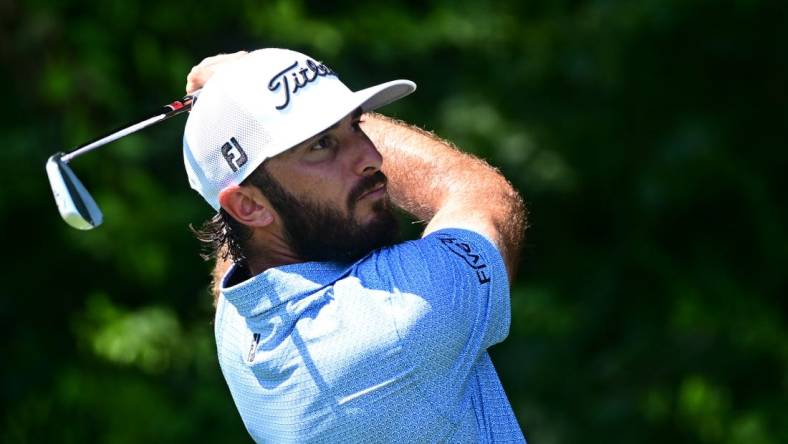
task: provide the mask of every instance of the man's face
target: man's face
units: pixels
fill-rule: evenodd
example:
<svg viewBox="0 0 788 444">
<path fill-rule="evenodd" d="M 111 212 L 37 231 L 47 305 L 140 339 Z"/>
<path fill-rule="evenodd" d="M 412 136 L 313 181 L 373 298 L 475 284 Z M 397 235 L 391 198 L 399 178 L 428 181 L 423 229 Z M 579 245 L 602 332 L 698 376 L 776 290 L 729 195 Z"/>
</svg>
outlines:
<svg viewBox="0 0 788 444">
<path fill-rule="evenodd" d="M 282 220 L 285 237 L 296 255 L 304 261 L 353 261 L 380 247 L 392 244 L 397 238 L 397 221 L 393 213 L 386 187 L 386 178 L 380 170 L 383 158 L 360 127 L 361 113 L 359 109 L 343 119 L 334 126 L 290 150 L 267 161 L 265 168 L 275 183 L 258 184 Z"/>
</svg>

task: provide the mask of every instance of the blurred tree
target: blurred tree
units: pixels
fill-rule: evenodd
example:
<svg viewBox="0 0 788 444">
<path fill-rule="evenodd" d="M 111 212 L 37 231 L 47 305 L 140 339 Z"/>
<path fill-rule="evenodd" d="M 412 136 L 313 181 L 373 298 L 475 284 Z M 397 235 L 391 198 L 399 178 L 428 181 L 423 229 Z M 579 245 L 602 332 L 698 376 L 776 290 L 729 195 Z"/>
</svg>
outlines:
<svg viewBox="0 0 788 444">
<path fill-rule="evenodd" d="M 208 3 L 164 2 L 13 0 L 0 3 L 0 75 L 8 105 L 2 121 L 0 220 L 10 248 L 3 270 L 6 283 L 0 317 L 4 329 L 0 437 L 3 442 L 245 442 L 249 441 L 219 372 L 213 347 L 208 269 L 186 227 L 210 216 L 210 210 L 187 186 L 180 153 L 182 122 L 171 122 L 124 139 L 73 164 L 106 213 L 106 224 L 92 232 L 75 232 L 58 220 L 42 167 L 49 154 L 80 144 L 181 93 L 188 68 L 210 54 L 268 46 L 287 46 L 324 58 L 354 89 L 395 77 L 414 79 L 421 87 L 415 95 L 384 110 L 434 131 L 498 166 L 525 195 L 532 212 L 522 271 L 514 284 L 511 338 L 493 350 L 494 361 L 530 442 L 601 442 L 788 443 L 788 349 L 787 314 L 788 210 L 780 195 L 786 184 L 788 8 L 780 1 L 641 0 L 637 2 L 583 1 L 395 1 L 386 3 L 294 1 Z"/>
</svg>

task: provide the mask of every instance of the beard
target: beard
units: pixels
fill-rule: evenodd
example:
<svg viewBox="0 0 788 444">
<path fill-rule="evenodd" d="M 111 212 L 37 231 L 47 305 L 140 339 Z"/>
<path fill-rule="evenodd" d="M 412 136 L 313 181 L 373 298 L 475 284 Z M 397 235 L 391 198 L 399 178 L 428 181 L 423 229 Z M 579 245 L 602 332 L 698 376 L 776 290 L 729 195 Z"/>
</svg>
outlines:
<svg viewBox="0 0 788 444">
<path fill-rule="evenodd" d="M 372 221 L 362 225 L 353 216 L 359 197 L 376 186 L 387 182 L 387 177 L 379 171 L 374 174 L 363 178 L 351 191 L 346 202 L 346 212 L 306 198 L 295 196 L 287 191 L 269 174 L 265 184 L 257 184 L 281 217 L 287 242 L 299 258 L 305 261 L 317 261 L 354 262 L 376 249 L 394 244 L 398 238 L 398 221 L 393 212 L 393 205 L 387 195 L 375 202 L 372 206 L 374 214 Z"/>
</svg>

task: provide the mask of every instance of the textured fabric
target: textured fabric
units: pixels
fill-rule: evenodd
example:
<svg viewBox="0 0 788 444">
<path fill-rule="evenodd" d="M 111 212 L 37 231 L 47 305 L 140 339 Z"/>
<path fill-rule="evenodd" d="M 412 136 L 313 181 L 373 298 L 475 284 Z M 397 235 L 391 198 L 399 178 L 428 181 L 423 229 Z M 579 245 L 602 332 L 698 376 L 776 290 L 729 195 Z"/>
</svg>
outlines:
<svg viewBox="0 0 788 444">
<path fill-rule="evenodd" d="M 421 239 L 378 250 L 352 265 L 331 263 L 301 263 L 270 269 L 233 287 L 223 288 L 217 309 L 215 328 L 219 361 L 233 398 L 250 435 L 259 442 L 524 442 L 523 436 L 486 349 L 507 337 L 510 321 L 509 283 L 500 253 L 488 240 L 470 231 L 453 229 L 439 231 Z M 231 268 L 223 280 L 227 283 L 235 268 Z"/>
</svg>

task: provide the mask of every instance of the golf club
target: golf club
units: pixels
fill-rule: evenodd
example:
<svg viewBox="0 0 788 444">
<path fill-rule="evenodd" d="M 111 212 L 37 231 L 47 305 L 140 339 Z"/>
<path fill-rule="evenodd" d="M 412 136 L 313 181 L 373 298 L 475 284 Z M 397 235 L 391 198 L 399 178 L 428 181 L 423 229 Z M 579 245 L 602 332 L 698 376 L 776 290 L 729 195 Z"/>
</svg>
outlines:
<svg viewBox="0 0 788 444">
<path fill-rule="evenodd" d="M 56 203 L 61 216 L 67 224 L 75 228 L 83 230 L 93 229 L 102 223 L 103 219 L 102 213 L 95 201 L 69 166 L 69 162 L 75 158 L 142 129 L 168 119 L 191 109 L 200 91 L 199 90 L 163 107 L 143 120 L 127 125 L 108 134 L 78 147 L 69 153 L 60 152 L 51 156 L 46 163 L 46 170 Z"/>
</svg>

